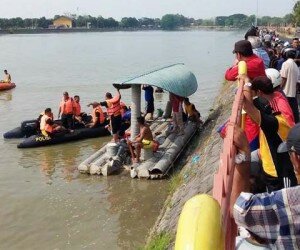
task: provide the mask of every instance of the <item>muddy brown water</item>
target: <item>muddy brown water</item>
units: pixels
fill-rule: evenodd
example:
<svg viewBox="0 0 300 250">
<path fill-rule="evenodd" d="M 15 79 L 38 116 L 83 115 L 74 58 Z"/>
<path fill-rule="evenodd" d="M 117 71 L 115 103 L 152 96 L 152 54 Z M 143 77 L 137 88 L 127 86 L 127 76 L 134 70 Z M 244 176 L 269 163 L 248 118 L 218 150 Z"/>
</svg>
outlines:
<svg viewBox="0 0 300 250">
<path fill-rule="evenodd" d="M 148 232 L 153 225 L 168 194 L 168 180 L 150 181 L 146 180 L 130 179 L 127 174 L 105 177 L 81 175 L 76 169 L 79 163 L 111 138 L 100 138 L 48 147 L 21 150 L 16 147 L 20 140 L 4 140 L 1 134 L 19 125 L 21 121 L 35 118 L 45 107 L 51 107 L 56 117 L 62 92 L 67 90 L 71 95 L 80 94 L 83 110 L 88 111 L 86 104 L 94 100 L 101 101 L 106 91 L 113 91 L 112 80 L 156 67 L 183 61 L 196 75 L 200 88 L 191 98 L 203 115 L 207 114 L 222 81 L 224 69 L 233 61 L 232 49 L 234 41 L 238 40 L 239 34 L 232 32 L 194 31 L 196 32 L 124 32 L 22 35 L 0 35 L 0 68 L 7 68 L 17 85 L 16 89 L 0 93 L 0 206 L 0 249 L 135 249 L 143 245 Z M 130 91 L 122 91 L 124 102 L 130 103 Z M 157 108 L 165 106 L 163 101 L 155 104 Z"/>
</svg>

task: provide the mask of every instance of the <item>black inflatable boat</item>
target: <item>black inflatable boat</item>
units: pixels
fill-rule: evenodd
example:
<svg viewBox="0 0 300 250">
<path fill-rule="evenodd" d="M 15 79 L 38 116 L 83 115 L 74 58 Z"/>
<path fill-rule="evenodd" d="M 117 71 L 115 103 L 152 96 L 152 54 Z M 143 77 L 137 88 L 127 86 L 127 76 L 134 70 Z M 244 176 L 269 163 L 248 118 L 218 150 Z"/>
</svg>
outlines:
<svg viewBox="0 0 300 250">
<path fill-rule="evenodd" d="M 30 120 L 24 121 L 22 122 L 20 127 L 15 128 L 3 134 L 3 136 L 5 139 L 22 138 L 31 136 L 37 134 L 37 128 L 38 124 L 36 119 L 34 120 Z"/>
<path fill-rule="evenodd" d="M 72 132 L 67 133 L 63 134 L 58 134 L 53 137 L 46 137 L 42 135 L 33 135 L 25 139 L 25 140 L 16 146 L 19 148 L 28 148 L 39 147 L 58 144 L 64 143 L 72 141 L 85 139 L 90 138 L 94 138 L 104 136 L 109 136 L 110 132 L 103 126 L 104 127 L 92 128 L 87 128 L 77 129 Z"/>
</svg>

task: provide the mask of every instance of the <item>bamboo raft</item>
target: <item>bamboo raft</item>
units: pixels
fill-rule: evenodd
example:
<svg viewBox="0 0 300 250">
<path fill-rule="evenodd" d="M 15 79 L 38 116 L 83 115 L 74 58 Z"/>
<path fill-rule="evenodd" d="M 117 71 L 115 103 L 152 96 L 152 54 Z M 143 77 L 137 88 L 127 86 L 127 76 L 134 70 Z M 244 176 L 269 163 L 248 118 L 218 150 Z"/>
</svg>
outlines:
<svg viewBox="0 0 300 250">
<path fill-rule="evenodd" d="M 179 155 L 193 136 L 197 129 L 196 123 L 190 122 L 185 125 L 184 134 L 180 135 L 170 132 L 170 119 L 158 119 L 150 125 L 151 130 L 155 136 L 155 140 L 159 142 L 160 146 L 156 152 L 152 152 L 152 149 L 142 149 L 141 162 L 139 163 L 130 164 L 131 161 L 126 142 L 120 142 L 119 144 L 109 143 L 88 158 L 79 165 L 78 168 L 81 173 L 85 173 L 93 175 L 101 175 L 106 176 L 118 173 L 123 170 L 127 170 L 132 178 L 138 177 L 139 178 L 155 179 L 162 178 L 166 175 Z"/>
</svg>

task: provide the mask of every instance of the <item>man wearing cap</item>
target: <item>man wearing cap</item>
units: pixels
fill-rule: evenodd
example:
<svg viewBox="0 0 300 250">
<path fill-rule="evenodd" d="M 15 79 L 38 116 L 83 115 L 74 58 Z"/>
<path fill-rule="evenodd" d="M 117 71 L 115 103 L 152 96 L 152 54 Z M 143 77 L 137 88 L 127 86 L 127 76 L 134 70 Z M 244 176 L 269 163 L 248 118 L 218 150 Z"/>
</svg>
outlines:
<svg viewBox="0 0 300 250">
<path fill-rule="evenodd" d="M 225 79 L 229 81 L 233 81 L 237 80 L 238 72 L 238 62 L 241 61 L 245 61 L 247 65 L 247 72 L 249 79 L 253 79 L 258 76 L 265 76 L 265 68 L 263 60 L 257 56 L 253 53 L 252 46 L 250 42 L 246 40 L 242 40 L 237 42 L 236 41 L 233 52 L 234 53 L 236 54 L 236 61 L 234 65 L 226 71 L 225 75 Z"/>
<path fill-rule="evenodd" d="M 249 233 L 245 241 L 245 245 L 253 244 L 253 246 L 267 247 L 269 249 L 300 249 L 300 186 L 286 188 L 270 193 L 266 193 L 256 194 L 250 193 L 250 185 L 249 181 L 250 171 L 249 161 L 243 160 L 236 163 L 232 186 L 231 201 L 231 212 L 238 227 L 246 229 Z M 297 125 L 291 129 L 288 135 L 286 143 L 286 148 L 282 147 L 282 151 L 288 151 L 296 173 L 300 173 L 300 124 Z M 237 148 L 238 152 L 249 154 L 249 149 L 244 132 L 239 128 L 235 126 L 235 133 L 234 142 Z M 244 249 L 241 244 L 240 249 Z"/>
</svg>

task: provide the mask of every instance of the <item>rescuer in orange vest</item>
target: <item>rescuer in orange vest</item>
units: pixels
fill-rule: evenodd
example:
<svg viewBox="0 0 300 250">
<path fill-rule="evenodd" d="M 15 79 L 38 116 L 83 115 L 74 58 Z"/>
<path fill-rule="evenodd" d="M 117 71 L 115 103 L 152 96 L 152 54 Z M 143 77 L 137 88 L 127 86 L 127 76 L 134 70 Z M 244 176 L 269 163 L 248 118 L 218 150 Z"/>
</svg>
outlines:
<svg viewBox="0 0 300 250">
<path fill-rule="evenodd" d="M 122 108 L 120 103 L 121 95 L 119 89 L 117 89 L 117 95 L 113 97 L 111 93 L 107 92 L 105 96 L 106 101 L 98 103 L 96 102 L 94 103 L 98 105 L 105 106 L 107 109 L 107 115 L 109 116 L 110 120 L 110 126 L 112 131 L 114 143 L 119 141 L 119 134 L 121 129 L 122 121 L 121 110 Z"/>
<path fill-rule="evenodd" d="M 61 118 L 62 124 L 65 128 L 70 129 L 74 128 L 73 127 L 74 122 L 74 118 L 76 111 L 73 98 L 69 97 L 68 91 L 63 93 L 63 98 L 60 104 L 58 115 L 58 119 L 59 118 L 61 113 Z"/>
<path fill-rule="evenodd" d="M 47 137 L 50 136 L 50 137 L 54 134 L 58 132 L 60 132 L 64 130 L 64 128 L 54 123 L 53 118 L 53 114 L 50 108 L 46 108 L 43 115 L 41 118 L 40 125 L 40 130 L 42 134 L 43 135 Z"/>
<path fill-rule="evenodd" d="M 86 125 L 86 127 L 92 128 L 96 128 L 101 126 L 104 125 L 105 121 L 105 115 L 102 109 L 100 104 L 96 102 L 89 104 L 88 107 L 91 106 L 93 107 L 92 116 L 92 121 L 91 123 Z"/>
</svg>

